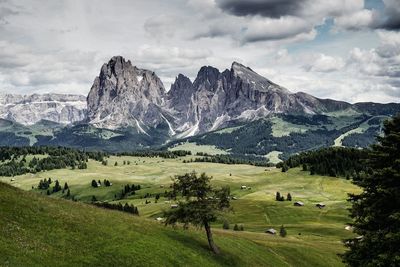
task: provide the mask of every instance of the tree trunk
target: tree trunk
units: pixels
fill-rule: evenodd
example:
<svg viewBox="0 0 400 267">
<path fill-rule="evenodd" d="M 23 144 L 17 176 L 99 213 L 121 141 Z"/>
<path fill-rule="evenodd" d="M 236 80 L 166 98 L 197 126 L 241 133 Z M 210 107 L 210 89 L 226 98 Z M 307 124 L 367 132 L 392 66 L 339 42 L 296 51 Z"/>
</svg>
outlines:
<svg viewBox="0 0 400 267">
<path fill-rule="evenodd" d="M 219 254 L 220 252 L 218 248 L 214 242 L 213 239 L 211 229 L 209 223 L 205 221 L 204 223 L 204 227 L 206 231 L 208 242 L 209 246 L 211 249 L 215 254 Z"/>
</svg>

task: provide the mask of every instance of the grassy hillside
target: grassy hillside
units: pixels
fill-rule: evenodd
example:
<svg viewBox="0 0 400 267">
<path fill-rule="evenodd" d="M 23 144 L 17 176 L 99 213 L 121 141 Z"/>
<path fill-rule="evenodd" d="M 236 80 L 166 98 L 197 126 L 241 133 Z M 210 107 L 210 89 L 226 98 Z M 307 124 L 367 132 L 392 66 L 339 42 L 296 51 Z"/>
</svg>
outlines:
<svg viewBox="0 0 400 267">
<path fill-rule="evenodd" d="M 35 257 L 39 259 L 42 251 L 52 250 L 48 260 L 62 258 L 59 264 L 66 262 L 71 263 L 68 258 L 78 252 L 71 252 L 71 244 L 83 243 L 83 248 L 76 256 L 81 260 L 92 254 L 105 256 L 108 261 L 104 261 L 104 265 L 109 265 L 115 261 L 120 265 L 128 265 L 139 258 L 142 266 L 147 262 L 160 265 L 198 265 L 263 266 L 341 266 L 341 261 L 337 254 L 345 251 L 341 240 L 353 234 L 343 228 L 348 221 L 346 200 L 348 192 L 356 192 L 360 190 L 345 179 L 310 175 L 298 169 L 291 169 L 283 174 L 279 169 L 258 167 L 246 165 L 229 165 L 210 163 L 181 163 L 189 157 L 170 159 L 130 157 L 109 157 L 107 167 L 96 161 L 88 161 L 88 169 L 82 170 L 61 169 L 12 177 L 0 177 L 0 181 L 8 182 L 17 187 L 35 192 L 24 192 L 2 185 L 0 214 L 5 214 L 8 221 L 16 221 L 1 226 L 4 232 L 10 226 L 23 230 L 19 233 L 9 229 L 0 244 L 7 249 L 6 258 L 0 258 L 0 263 L 13 259 L 15 264 L 26 258 Z M 222 258 L 216 258 L 207 251 L 207 244 L 202 232 L 192 230 L 188 232 L 166 228 L 155 222 L 154 218 L 162 215 L 162 210 L 170 207 L 171 203 L 162 195 L 169 187 L 171 176 L 194 170 L 212 175 L 214 185 L 230 185 L 232 194 L 238 198 L 232 201 L 233 211 L 224 215 L 232 230 L 234 224 L 244 224 L 245 231 L 222 230 L 222 219 L 213 225 L 213 229 L 217 236 L 217 242 L 224 252 Z M 100 201 L 131 203 L 139 208 L 140 217 L 92 207 L 70 201 L 57 199 L 66 197 L 61 192 L 55 193 L 49 197 L 45 196 L 45 191 L 30 188 L 37 185 L 40 179 L 49 178 L 58 179 L 62 185 L 67 182 L 74 197 L 79 201 L 90 202 L 93 195 Z M 142 189 L 122 200 L 114 199 L 126 183 L 142 185 Z M 285 196 L 290 191 L 294 201 L 299 200 L 305 202 L 305 207 L 294 207 L 291 201 L 278 202 L 274 200 L 276 191 L 280 191 Z M 265 230 L 272 227 L 278 230 L 283 223 L 289 235 L 284 238 L 264 234 Z M 93 179 L 99 180 L 108 179 L 114 184 L 110 187 L 93 188 L 90 184 Z M 19 239 L 29 243 L 26 254 L 20 254 Z M 100 256 L 90 256 L 87 260 L 96 265 L 103 263 Z M 319 209 L 314 206 L 318 202 L 323 202 L 328 206 L 324 209 Z M 156 204 L 154 195 L 159 192 L 162 196 Z M 241 185 L 251 186 L 251 190 L 240 190 Z M 137 238 L 143 243 L 139 249 Z M 56 229 L 54 233 L 47 234 L 52 228 Z M 143 198 L 147 194 L 151 194 L 149 198 Z M 130 161 L 130 166 L 124 163 Z M 151 203 L 145 204 L 148 199 Z"/>
<path fill-rule="evenodd" d="M 166 227 L 151 221 L 120 212 L 102 209 L 76 202 L 51 198 L 28 192 L 0 183 L 0 211 L 2 218 L 0 222 L 0 266 L 164 266 L 295 266 L 332 266 L 340 264 L 328 242 L 325 244 L 324 251 L 315 244 L 303 244 L 295 239 L 274 237 L 244 232 L 236 233 L 229 231 L 216 231 L 216 241 L 222 250 L 222 255 L 216 256 L 209 252 L 206 241 L 202 232 L 194 229 L 187 231 Z"/>
</svg>

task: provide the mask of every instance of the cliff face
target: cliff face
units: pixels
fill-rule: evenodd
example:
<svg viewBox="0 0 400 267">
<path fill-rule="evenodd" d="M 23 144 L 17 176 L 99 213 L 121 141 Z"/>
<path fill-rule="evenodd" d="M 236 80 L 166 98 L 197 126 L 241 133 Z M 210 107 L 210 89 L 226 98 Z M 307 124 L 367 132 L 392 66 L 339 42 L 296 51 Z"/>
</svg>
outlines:
<svg viewBox="0 0 400 267">
<path fill-rule="evenodd" d="M 146 128 L 156 126 L 164 121 L 161 109 L 166 93 L 161 81 L 154 72 L 137 68 L 123 58 L 119 56 L 113 58 L 106 64 L 102 66 L 99 76 L 96 78 L 87 98 L 88 114 L 88 121 L 97 127 L 113 129 L 123 127 L 133 127 L 142 133 L 146 133 Z"/>
</svg>

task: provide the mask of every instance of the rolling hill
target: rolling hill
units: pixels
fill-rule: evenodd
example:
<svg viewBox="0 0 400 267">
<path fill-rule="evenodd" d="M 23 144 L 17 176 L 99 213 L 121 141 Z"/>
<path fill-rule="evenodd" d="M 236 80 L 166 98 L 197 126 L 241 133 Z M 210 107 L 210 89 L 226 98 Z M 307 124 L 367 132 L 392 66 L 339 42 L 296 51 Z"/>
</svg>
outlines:
<svg viewBox="0 0 400 267">
<path fill-rule="evenodd" d="M 0 177 L 0 181 L 11 185 L 0 183 L 0 212 L 2 216 L 0 223 L 0 250 L 0 265 L 13 266 L 72 266 L 107 266 L 117 264 L 121 266 L 188 266 L 342 266 L 341 259 L 337 254 L 345 250 L 341 241 L 353 235 L 344 228 L 348 222 L 346 197 L 348 192 L 357 192 L 358 188 L 345 179 L 311 175 L 296 168 L 283 173 L 278 169 L 258 167 L 247 165 L 231 165 L 211 163 L 183 163 L 184 159 L 189 160 L 191 156 L 173 159 L 165 159 L 153 157 L 110 156 L 107 166 L 89 159 L 88 169 L 61 169 L 9 177 Z M 162 216 L 162 211 L 170 206 L 163 194 L 168 189 L 171 175 L 184 173 L 193 170 L 212 174 L 214 186 L 230 185 L 232 194 L 238 200 L 232 200 L 233 211 L 222 216 L 230 223 L 230 230 L 222 230 L 222 219 L 211 225 L 217 242 L 223 253 L 217 258 L 208 250 L 206 238 L 202 230 L 194 229 L 183 231 L 180 227 L 173 229 L 156 222 L 155 218 Z M 116 211 L 106 210 L 89 205 L 93 195 L 102 202 L 134 204 L 139 210 L 140 217 Z M 67 181 L 75 202 L 60 192 L 46 196 L 46 190 L 36 189 L 40 179 L 50 178 L 59 180 L 62 186 Z M 275 192 L 292 193 L 293 201 L 300 200 L 305 203 L 305 207 L 294 207 L 292 201 L 275 202 Z M 115 198 L 128 183 L 143 186 L 135 194 L 122 199 Z M 265 234 L 267 228 L 279 229 L 283 224 L 289 233 L 286 238 Z M 93 179 L 108 179 L 114 184 L 109 187 L 93 188 L 90 184 Z M 244 224 L 245 231 L 232 231 L 234 224 Z M 328 206 L 324 209 L 315 208 L 316 202 L 323 202 Z M 159 201 L 155 203 L 154 194 L 161 194 Z M 242 185 L 249 186 L 251 190 L 241 190 Z M 26 156 L 28 163 L 35 155 Z M 145 200 L 151 201 L 146 205 Z"/>
</svg>

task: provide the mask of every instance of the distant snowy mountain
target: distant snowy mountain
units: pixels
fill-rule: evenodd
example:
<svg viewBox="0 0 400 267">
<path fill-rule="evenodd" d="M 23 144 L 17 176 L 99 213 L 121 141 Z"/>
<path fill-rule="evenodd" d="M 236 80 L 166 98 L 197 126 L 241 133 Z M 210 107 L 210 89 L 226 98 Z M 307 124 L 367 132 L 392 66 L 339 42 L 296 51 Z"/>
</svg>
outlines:
<svg viewBox="0 0 400 267">
<path fill-rule="evenodd" d="M 38 95 L 40 94 L 27 95 L 5 94 L 0 94 L 0 118 L 17 122 L 24 125 L 32 125 L 42 120 L 47 120 L 62 124 L 69 124 L 84 120 L 86 117 L 86 97 L 79 95 L 49 94 Z"/>
</svg>

